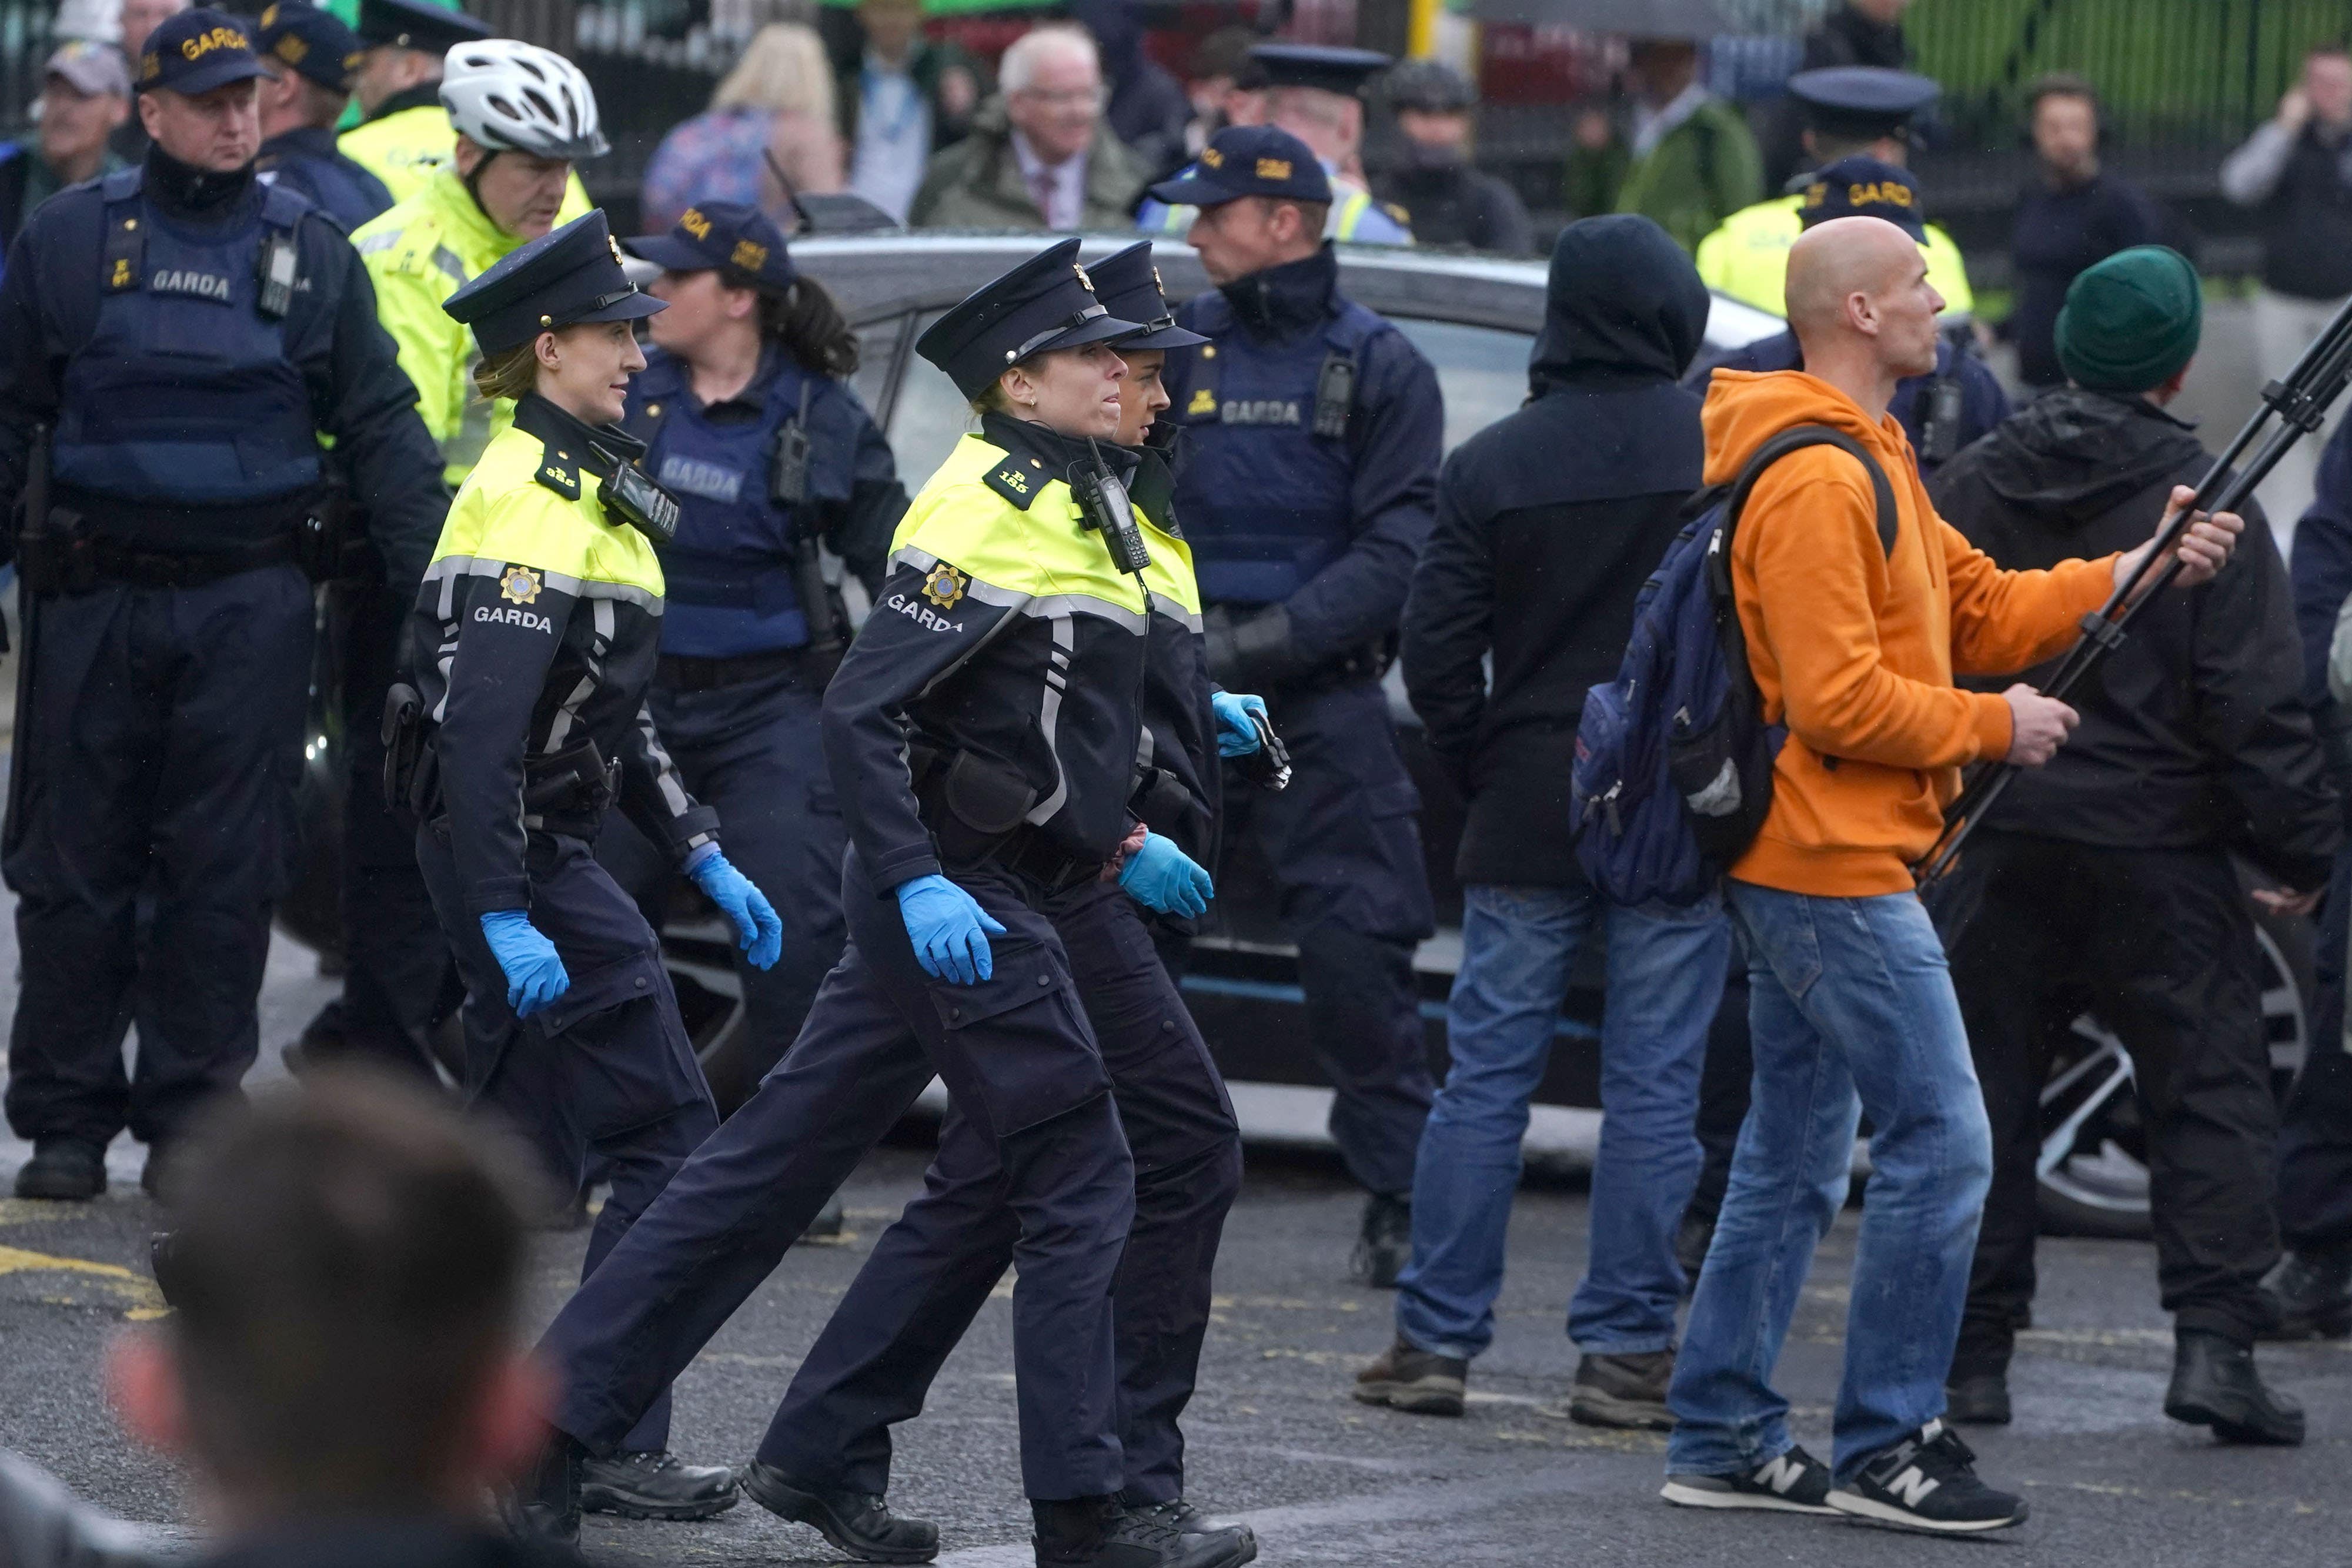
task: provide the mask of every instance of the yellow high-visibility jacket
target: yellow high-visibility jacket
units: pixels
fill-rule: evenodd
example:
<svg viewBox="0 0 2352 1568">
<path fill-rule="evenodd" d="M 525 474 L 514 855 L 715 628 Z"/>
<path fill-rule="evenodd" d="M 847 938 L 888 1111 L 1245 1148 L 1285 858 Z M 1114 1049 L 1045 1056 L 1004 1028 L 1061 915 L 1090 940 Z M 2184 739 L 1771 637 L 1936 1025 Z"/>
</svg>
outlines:
<svg viewBox="0 0 2352 1568">
<path fill-rule="evenodd" d="M 1712 288 L 1774 314 L 1785 314 L 1785 278 L 1789 251 L 1801 232 L 1801 195 L 1793 194 L 1757 204 L 1735 213 L 1701 241 L 1695 257 L 1702 279 Z M 1945 300 L 1948 312 L 1973 314 L 1973 298 L 1960 250 L 1943 229 L 1929 223 L 1922 244 L 1931 283 Z"/>
</svg>

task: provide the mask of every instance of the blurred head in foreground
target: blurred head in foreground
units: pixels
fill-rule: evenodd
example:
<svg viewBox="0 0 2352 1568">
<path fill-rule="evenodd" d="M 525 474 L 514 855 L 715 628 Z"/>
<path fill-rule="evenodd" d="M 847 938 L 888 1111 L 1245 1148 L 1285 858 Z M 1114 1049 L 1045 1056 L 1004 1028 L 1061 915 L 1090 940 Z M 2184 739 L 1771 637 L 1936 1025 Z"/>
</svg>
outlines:
<svg viewBox="0 0 2352 1568">
<path fill-rule="evenodd" d="M 214 1527 L 231 1535 L 307 1518 L 479 1515 L 485 1490 L 526 1467 L 541 1437 L 547 1382 L 519 1343 L 516 1318 L 527 1250 L 522 1165 L 422 1092 L 385 1080 L 340 1073 L 221 1112 L 193 1142 L 182 1171 L 167 1274 L 175 1313 L 118 1342 L 109 1369 L 115 1405 L 133 1435 L 192 1466 Z"/>
</svg>

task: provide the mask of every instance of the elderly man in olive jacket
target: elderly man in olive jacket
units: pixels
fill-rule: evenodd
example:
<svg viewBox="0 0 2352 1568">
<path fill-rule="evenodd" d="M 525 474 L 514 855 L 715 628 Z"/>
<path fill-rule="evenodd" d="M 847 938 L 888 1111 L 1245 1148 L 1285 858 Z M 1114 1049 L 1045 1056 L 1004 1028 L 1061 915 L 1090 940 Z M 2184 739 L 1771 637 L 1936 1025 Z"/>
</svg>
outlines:
<svg viewBox="0 0 2352 1568">
<path fill-rule="evenodd" d="M 912 204 L 910 220 L 915 226 L 1040 229 L 1129 228 L 1150 172 L 1112 133 L 1104 120 L 1105 93 L 1097 47 L 1086 32 L 1062 25 L 1034 28 L 1008 48 L 1002 64 L 1002 100 L 982 107 L 970 138 L 935 155 Z"/>
</svg>

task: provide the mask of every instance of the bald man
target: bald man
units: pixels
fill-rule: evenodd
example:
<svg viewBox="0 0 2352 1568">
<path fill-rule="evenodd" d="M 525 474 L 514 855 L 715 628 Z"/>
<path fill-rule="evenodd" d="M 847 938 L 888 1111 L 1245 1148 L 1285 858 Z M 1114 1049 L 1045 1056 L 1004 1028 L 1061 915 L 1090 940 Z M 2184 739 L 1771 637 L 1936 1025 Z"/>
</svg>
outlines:
<svg viewBox="0 0 2352 1568">
<path fill-rule="evenodd" d="M 1769 813 L 1754 843 L 1731 870 L 1726 894 L 1748 951 L 1754 1096 L 1673 1380 L 1666 1500 L 1689 1506 L 1838 1514 L 1935 1533 L 1999 1531 L 2026 1518 L 2023 1500 L 1979 1481 L 1969 1449 L 1944 1425 L 1943 1372 L 1957 1337 L 1991 1157 L 1988 1123 L 1939 940 L 1914 889 L 1910 866 L 1932 849 L 1963 765 L 1990 759 L 2039 767 L 2062 746 L 2076 715 L 2020 684 L 1999 695 L 1954 689 L 1953 674 L 2014 672 L 2057 654 L 2153 546 L 2040 571 L 2002 572 L 1934 513 L 1900 425 L 1886 412 L 1897 382 L 1933 366 L 1939 299 L 1916 242 L 1885 219 L 1857 215 L 1811 228 L 1792 247 L 1786 298 L 1807 370 L 1716 375 L 1704 413 L 1708 485 L 1732 482 L 1769 438 L 1798 424 L 1828 425 L 1850 444 L 1806 446 L 1771 465 L 1754 484 L 1731 547 L 1734 591 L 1766 720 L 1787 726 Z M 1872 1123 L 1872 1168 L 1853 1273 L 1832 1466 L 1796 1448 L 1786 1430 L 1787 1402 L 1769 1383 L 1815 1247 L 1843 1203 L 1859 1113 Z M 2179 546 L 2182 587 L 2209 580 L 2227 559 L 2242 523 L 2227 514 L 2196 522 Z"/>
</svg>

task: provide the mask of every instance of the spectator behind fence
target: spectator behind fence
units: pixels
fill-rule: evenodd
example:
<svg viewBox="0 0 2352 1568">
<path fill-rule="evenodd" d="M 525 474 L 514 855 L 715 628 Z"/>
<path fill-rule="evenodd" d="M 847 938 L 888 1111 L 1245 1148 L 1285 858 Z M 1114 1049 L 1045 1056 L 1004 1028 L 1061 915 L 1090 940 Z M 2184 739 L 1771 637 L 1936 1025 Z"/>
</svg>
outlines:
<svg viewBox="0 0 2352 1568">
<path fill-rule="evenodd" d="M 2257 375 L 2264 381 L 2282 379 L 2352 291 L 2352 59 L 2339 44 L 2311 50 L 2304 61 L 2300 82 L 2283 96 L 2274 117 L 2261 126 L 2221 167 L 2221 192 L 2235 204 L 2255 209 L 2263 244 L 2261 282 L 2253 298 L 2252 318 Z M 2289 451 L 2266 479 L 2260 492 L 2284 550 L 2290 547 L 2296 521 L 2312 504 L 2323 442 L 2306 439 Z M 2341 405 L 2331 413 L 2323 434 L 2342 422 Z"/>
<path fill-rule="evenodd" d="M 2031 389 L 2060 385 L 2067 379 L 2055 350 L 2054 329 L 2069 287 L 2079 274 L 2098 261 L 2129 246 L 2163 242 L 2170 224 L 2161 210 L 2137 187 L 2105 171 L 2101 163 L 2102 118 L 2097 90 L 2082 77 L 2061 73 L 2040 78 L 2028 91 L 2028 125 L 2038 165 L 2014 211 L 2011 246 L 2016 292 L 2014 308 L 2002 330 L 2017 348 L 2019 378 Z"/>
<path fill-rule="evenodd" d="M 1988 1124 L 1942 951 L 1908 869 L 1936 843 L 1962 767 L 1984 759 L 2046 763 L 2074 723 L 2073 711 L 2020 685 L 2000 695 L 1954 690 L 1953 673 L 2013 671 L 2063 652 L 2140 551 L 2033 572 L 2002 572 L 1936 517 L 1888 402 L 1899 380 L 1934 366 L 1939 301 L 1914 239 L 1881 219 L 1852 216 L 1809 230 L 1791 251 L 1787 296 L 1807 371 L 1716 376 L 1705 410 L 1708 483 L 1729 482 L 1767 441 L 1796 425 L 1824 423 L 1868 451 L 1891 488 L 1896 525 L 1891 545 L 1881 539 L 1874 480 L 1849 453 L 1818 445 L 1780 459 L 1756 482 L 1733 541 L 1730 576 L 1765 719 L 1787 724 L 1766 821 L 1727 884 L 1748 953 L 1754 1089 L 1722 1212 L 1694 1299 L 1673 1385 L 1667 1499 L 1703 1507 L 1802 1507 L 1939 1532 L 2002 1529 L 2025 1518 L 2024 1502 L 1978 1480 L 1968 1448 L 1943 1426 L 1943 1375 L 1958 1327 L 1991 1157 Z M 1847 1197 L 1858 1115 L 1868 1113 L 1871 1167 L 1852 1281 L 1831 1471 L 1792 1445 L 1786 1401 L 1770 1382 L 1814 1250 Z M 2184 587 L 2207 580 L 2227 557 L 2235 517 L 2194 526 L 2181 546 Z"/>
<path fill-rule="evenodd" d="M 1402 134 L 1402 162 L 1375 181 L 1375 194 L 1407 213 L 1417 242 L 1468 247 L 1525 256 L 1535 250 L 1533 229 L 1524 204 L 1507 182 L 1476 169 L 1471 156 L 1475 89 L 1463 73 L 1438 60 L 1417 60 L 1400 65 L 1389 75 L 1385 90 Z"/>
<path fill-rule="evenodd" d="M 1128 225 L 1149 173 L 1139 160 L 1113 134 L 1102 117 L 1106 99 L 1098 52 L 1091 35 L 1071 25 L 1053 24 L 1034 28 L 1013 42 L 1001 62 L 1001 97 L 982 108 L 970 138 L 934 156 L 912 204 L 910 221 L 918 226 L 1035 229 L 1123 228 Z"/>
<path fill-rule="evenodd" d="M 1893 71 L 1907 71 L 1915 56 L 1901 25 L 1911 0 L 1840 0 L 1804 37 L 1801 59 L 1795 74 L 1836 67 L 1870 67 Z M 1808 118 L 1803 105 L 1792 95 L 1767 106 L 1760 132 L 1766 189 L 1780 191 L 1806 163 L 1809 152 L 1802 143 Z"/>
<path fill-rule="evenodd" d="M 980 68 L 952 44 L 927 38 L 922 32 L 922 0 L 860 0 L 856 15 L 864 37 L 863 53 L 837 79 L 835 97 L 842 133 L 851 151 L 849 189 L 904 223 L 932 154 L 961 140 L 969 131 L 980 96 Z"/>
<path fill-rule="evenodd" d="M 569 1560 L 492 1532 L 481 1516 L 483 1490 L 512 1479 L 540 1443 L 549 1383 L 515 1338 L 526 1256 L 525 1214 L 507 1150 L 481 1140 L 422 1092 L 369 1078 L 329 1073 L 219 1115 L 191 1146 L 163 1278 L 175 1313 L 116 1342 L 108 1367 L 113 1402 L 134 1436 L 190 1465 L 218 1542 L 209 1562 L 225 1565 L 376 1563 L 481 1568 Z"/>
<path fill-rule="evenodd" d="M 2261 1382 L 2252 1345 L 2278 1312 L 2261 1283 L 2280 1257 L 2274 1183 L 2276 1124 L 2256 925 L 2231 856 L 2236 851 L 2289 891 L 2282 905 L 2306 914 L 2326 884 L 2342 829 L 2312 725 L 2288 580 L 2267 529 L 2253 525 L 2226 568 L 2207 586 L 2151 603 L 2080 700 L 2081 727 L 2049 765 L 2015 781 L 1932 898 L 1992 1128 L 1994 1169 L 1948 1393 L 1951 1420 L 2007 1423 L 2013 1336 L 2034 1304 L 2038 1181 L 2052 1047 L 2087 1004 L 2129 1052 L 2144 1125 L 2161 1303 L 2175 1321 L 2176 1369 L 2164 1410 L 2237 1442 L 2300 1443 L 2303 1411 Z M 2179 253 L 2149 246 L 2119 252 L 2078 277 L 2058 320 L 2058 348 L 2071 382 L 2031 403 L 1936 475 L 1931 496 L 1945 518 L 2000 566 L 2029 569 L 2139 541 L 2175 486 L 2197 484 L 2212 455 L 2167 412 L 2200 341 L 2200 279 Z"/>
<path fill-rule="evenodd" d="M 1703 1049 L 1727 963 L 1729 929 L 1716 894 L 1687 906 L 1609 907 L 1570 852 L 1568 780 L 1588 689 L 1615 677 L 1642 588 L 1677 531 L 1704 460 L 1698 395 L 1675 384 L 1701 344 L 1710 298 L 1689 260 L 1650 219 L 1610 214 L 1570 225 L 1550 260 L 1545 325 L 1530 358 L 1530 402 L 1457 449 L 1440 474 L 1436 526 L 1416 568 L 1402 627 L 1406 686 L 1436 754 L 1469 802 L 1456 869 L 1465 890 L 1462 962 L 1447 1009 L 1451 1065 L 1424 1126 L 1413 1178 L 1412 1261 L 1398 1280 L 1395 1344 L 1358 1376 L 1357 1398 L 1433 1414 L 1462 1415 L 1467 1362 L 1490 1344 L 1529 1102 L 1550 1061 L 1559 1010 L 1580 956 L 1599 943 L 1610 974 L 1601 1046 L 1602 1141 L 1594 1171 L 1588 1270 L 1570 1307 L 1569 1333 L 1583 1352 L 1570 1408 L 1575 1418 L 1604 1426 L 1663 1427 L 1681 1281 L 1671 1242 L 1700 1165 L 1692 1129 Z"/>
<path fill-rule="evenodd" d="M 642 187 L 643 218 L 647 229 L 667 229 L 692 204 L 709 201 L 757 206 L 789 232 L 794 220 L 790 199 L 768 162 L 772 157 L 797 193 L 831 193 L 844 188 L 844 150 L 836 121 L 834 77 L 817 33 L 803 25 L 780 23 L 763 26 L 714 93 L 709 110 L 676 126 L 666 135 L 647 166 Z"/>
<path fill-rule="evenodd" d="M 43 202 L 66 186 L 123 165 L 109 149 L 108 138 L 129 116 L 131 86 L 125 60 L 110 45 L 75 40 L 60 46 L 48 57 L 45 68 L 38 128 L 34 133 L 0 146 L 0 265 L 23 222 Z"/>
<path fill-rule="evenodd" d="M 1685 40 L 1638 39 L 1632 45 L 1631 73 L 1638 92 L 1628 171 L 1615 198 L 1616 211 L 1651 216 L 1688 253 L 1730 214 L 1760 200 L 1763 194 L 1759 153 L 1741 111 L 1711 93 L 1702 79 L 1696 45 Z"/>
</svg>

